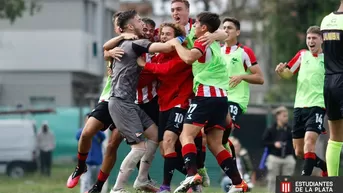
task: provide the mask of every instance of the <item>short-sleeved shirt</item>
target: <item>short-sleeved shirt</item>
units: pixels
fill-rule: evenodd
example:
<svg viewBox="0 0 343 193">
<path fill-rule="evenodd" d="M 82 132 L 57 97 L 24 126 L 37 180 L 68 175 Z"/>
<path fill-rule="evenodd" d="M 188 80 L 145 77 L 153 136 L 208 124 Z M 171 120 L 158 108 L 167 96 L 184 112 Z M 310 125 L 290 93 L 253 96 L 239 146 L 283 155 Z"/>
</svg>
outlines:
<svg viewBox="0 0 343 193">
<path fill-rule="evenodd" d="M 112 70 L 113 72 L 111 77 L 112 79 L 111 88 L 112 86 L 111 96 L 127 100 L 134 102 L 136 98 L 136 92 L 138 81 L 139 76 L 142 68 L 138 66 L 137 62 L 137 58 L 141 56 L 144 53 L 148 53 L 149 47 L 152 43 L 146 39 L 141 39 L 139 40 L 123 40 L 119 45 L 120 48 L 124 50 L 124 54 L 120 61 L 115 60 Z"/>
<path fill-rule="evenodd" d="M 325 75 L 339 74 L 343 74 L 343 56 L 342 52 L 343 46 L 343 12 L 333 12 L 325 17 L 322 21 L 321 25 L 321 29 L 323 36 L 323 47 L 325 67 Z"/>
</svg>

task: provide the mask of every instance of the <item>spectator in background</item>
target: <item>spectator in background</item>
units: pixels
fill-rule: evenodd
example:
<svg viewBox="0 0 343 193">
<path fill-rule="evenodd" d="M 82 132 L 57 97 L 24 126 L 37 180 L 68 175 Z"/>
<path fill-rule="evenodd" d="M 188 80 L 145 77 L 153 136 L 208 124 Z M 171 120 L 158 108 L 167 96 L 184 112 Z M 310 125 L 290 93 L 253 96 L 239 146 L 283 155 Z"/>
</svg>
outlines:
<svg viewBox="0 0 343 193">
<path fill-rule="evenodd" d="M 37 137 L 37 143 L 38 149 L 40 153 L 40 162 L 41 174 L 44 175 L 50 176 L 51 172 L 52 158 L 52 153 L 55 148 L 56 144 L 55 143 L 55 137 L 54 135 L 49 129 L 47 121 L 44 121 L 42 125 L 41 130 L 38 134 Z"/>
<path fill-rule="evenodd" d="M 85 174 L 81 176 L 81 180 L 80 191 L 82 193 L 84 193 L 91 189 L 93 185 L 97 180 L 97 175 L 100 170 L 103 159 L 102 144 L 103 143 L 105 139 L 105 135 L 102 131 L 98 131 L 94 137 L 92 138 L 92 142 L 90 151 L 89 151 L 87 159 L 86 158 L 87 171 Z M 76 139 L 79 140 L 82 132 L 83 128 L 80 128 L 77 133 L 76 135 Z M 88 113 L 85 118 L 85 123 L 87 122 L 88 118 Z"/>
<path fill-rule="evenodd" d="M 268 188 L 269 192 L 275 192 L 275 177 L 281 175 L 288 176 L 292 176 L 294 172 L 296 163 L 292 143 L 292 137 L 291 128 L 288 124 L 288 111 L 286 107 L 282 106 L 276 108 L 273 112 L 276 118 L 276 122 L 269 128 L 265 130 L 263 137 L 263 143 L 268 149 L 269 154 L 267 158 L 266 164 L 268 172 L 267 181 L 268 179 Z"/>
<path fill-rule="evenodd" d="M 252 162 L 248 152 L 247 149 L 243 148 L 240 142 L 237 138 L 231 137 L 229 137 L 230 140 L 235 148 L 236 156 L 237 169 L 238 169 L 242 177 L 247 183 L 249 188 L 253 188 L 254 184 L 252 182 L 252 178 L 254 178 L 254 170 Z M 221 186 L 224 192 L 228 192 L 230 187 L 232 184 L 232 180 L 223 173 L 223 177 L 221 181 Z"/>
</svg>

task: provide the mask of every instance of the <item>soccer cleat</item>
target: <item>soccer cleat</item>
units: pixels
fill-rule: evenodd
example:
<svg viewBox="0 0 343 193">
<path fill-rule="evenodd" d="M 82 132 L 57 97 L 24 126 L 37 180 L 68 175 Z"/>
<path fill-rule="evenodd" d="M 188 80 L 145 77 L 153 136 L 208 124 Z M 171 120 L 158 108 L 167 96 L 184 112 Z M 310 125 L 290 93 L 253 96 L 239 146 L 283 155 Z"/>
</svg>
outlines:
<svg viewBox="0 0 343 193">
<path fill-rule="evenodd" d="M 241 184 L 235 185 L 233 185 L 231 186 L 229 191 L 227 192 L 230 193 L 237 193 L 246 192 L 250 192 L 250 190 L 246 182 L 244 181 L 242 181 Z"/>
<path fill-rule="evenodd" d="M 195 176 L 190 176 L 186 177 L 186 179 L 180 183 L 180 186 L 175 189 L 174 193 L 181 192 L 186 192 L 193 186 L 198 185 L 202 183 L 202 177 L 198 174 L 193 175 Z"/>
<path fill-rule="evenodd" d="M 170 193 L 171 191 L 171 190 L 170 186 L 164 185 L 162 185 L 159 190 L 158 193 Z"/>
<path fill-rule="evenodd" d="M 198 169 L 198 172 L 199 174 L 202 178 L 202 184 L 205 188 L 206 187 L 210 186 L 210 179 L 207 172 L 206 168 L 204 167 L 205 168 Z"/>
<path fill-rule="evenodd" d="M 69 188 L 73 188 L 77 185 L 80 178 L 82 174 L 87 172 L 87 167 L 83 168 L 81 168 L 78 166 L 77 166 L 74 171 L 69 177 L 67 181 L 66 187 L 67 186 Z"/>
<path fill-rule="evenodd" d="M 95 184 L 96 185 L 92 185 L 94 186 L 88 191 L 84 193 L 101 193 L 101 188 L 99 187 Z"/>
<path fill-rule="evenodd" d="M 151 180 L 145 181 L 147 182 L 142 182 L 137 179 L 139 178 L 137 178 L 134 183 L 133 187 L 137 190 L 148 192 L 158 192 L 159 190 L 160 189 L 155 186 L 153 181 Z"/>
</svg>

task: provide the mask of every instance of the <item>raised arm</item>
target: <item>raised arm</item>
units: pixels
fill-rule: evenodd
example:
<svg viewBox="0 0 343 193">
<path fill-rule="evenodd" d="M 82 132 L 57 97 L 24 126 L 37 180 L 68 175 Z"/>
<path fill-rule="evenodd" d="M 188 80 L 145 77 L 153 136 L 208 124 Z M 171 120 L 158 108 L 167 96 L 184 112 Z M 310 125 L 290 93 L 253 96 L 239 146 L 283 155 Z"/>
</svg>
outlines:
<svg viewBox="0 0 343 193">
<path fill-rule="evenodd" d="M 203 55 L 205 50 L 205 46 L 201 46 L 201 45 L 202 44 L 197 41 L 195 41 L 194 46 L 191 50 L 187 49 L 188 48 L 183 47 L 178 39 L 175 38 L 167 42 L 173 45 L 179 56 L 184 62 L 188 64 L 192 64 L 197 60 Z"/>
<path fill-rule="evenodd" d="M 208 33 L 206 33 L 202 36 L 199 38 L 198 39 L 199 41 L 203 43 L 203 45 L 209 45 L 213 43 L 214 41 L 218 41 L 222 42 L 226 40 L 228 37 L 227 33 L 222 29 L 218 29 L 218 30 L 212 33 L 206 32 Z"/>
<path fill-rule="evenodd" d="M 296 74 L 300 68 L 301 62 L 302 53 L 307 50 L 301 50 L 287 63 L 279 63 L 276 68 L 275 70 L 279 76 L 285 79 L 288 79 L 292 77 L 294 73 L 295 74 Z"/>
<path fill-rule="evenodd" d="M 103 45 L 103 49 L 108 51 L 108 50 L 112 49 L 117 46 L 120 42 L 121 41 L 125 39 L 138 39 L 136 35 L 129 33 L 122 33 L 122 34 L 109 40 Z"/>
<path fill-rule="evenodd" d="M 152 43 L 149 48 L 149 53 L 157 53 L 161 52 L 164 53 L 168 53 L 174 50 L 173 46 L 169 45 L 171 44 L 165 43 L 155 42 L 157 43 Z"/>
</svg>

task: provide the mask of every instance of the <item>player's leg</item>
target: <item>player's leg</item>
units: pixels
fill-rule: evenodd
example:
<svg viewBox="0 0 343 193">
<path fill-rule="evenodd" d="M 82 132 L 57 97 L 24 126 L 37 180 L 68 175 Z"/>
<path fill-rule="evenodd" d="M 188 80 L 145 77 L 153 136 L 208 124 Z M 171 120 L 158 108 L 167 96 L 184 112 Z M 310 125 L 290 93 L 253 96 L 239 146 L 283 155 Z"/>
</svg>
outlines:
<svg viewBox="0 0 343 193">
<path fill-rule="evenodd" d="M 343 120 L 339 120 L 331 121 L 329 119 L 329 124 L 330 136 L 326 152 L 326 157 L 328 173 L 328 176 L 339 176 L 340 160 L 340 155 L 342 150 L 343 142 Z"/>
<path fill-rule="evenodd" d="M 314 107 L 305 109 L 307 115 L 306 119 L 306 130 L 304 142 L 304 162 L 305 160 L 304 167 L 302 173 L 302 175 L 309 176 L 311 175 L 314 167 L 317 166 L 321 168 L 322 170 L 322 176 L 327 176 L 327 170 L 325 161 L 324 161 L 317 156 L 315 152 L 315 147 L 318 137 L 322 132 L 324 130 L 323 123 L 325 114 L 325 110 L 321 108 L 317 107 Z"/>
<path fill-rule="evenodd" d="M 342 149 L 343 143 L 343 102 L 342 95 L 343 91 L 341 85 L 343 81 L 342 75 L 325 75 L 324 92 L 324 97 L 328 120 L 330 135 L 326 152 L 326 157 L 328 173 L 329 176 L 339 176 L 340 158 L 340 154 Z"/>
<path fill-rule="evenodd" d="M 197 161 L 198 173 L 202 178 L 202 184 L 205 188 L 206 187 L 210 186 L 210 179 L 208 175 L 207 170 L 205 166 L 206 152 L 206 133 L 205 135 L 203 127 L 200 133 L 199 131 L 199 133 L 194 140 L 195 144 L 197 148 Z M 193 191 L 198 192 L 196 191 L 196 187 L 193 187 Z"/>
<path fill-rule="evenodd" d="M 166 192 L 166 191 L 170 192 L 171 188 L 170 187 L 174 171 L 177 167 L 180 162 L 178 162 L 179 158 L 175 150 L 175 144 L 178 139 L 178 135 L 171 131 L 170 130 L 166 130 L 164 134 L 163 142 L 164 156 L 164 163 L 163 178 L 163 182 L 160 188 L 159 192 Z"/>
<path fill-rule="evenodd" d="M 238 170 L 234 163 L 234 161 L 231 154 L 225 149 L 221 142 L 221 141 L 223 134 L 223 130 L 219 129 L 214 129 L 214 128 L 210 130 L 209 130 L 207 134 L 208 147 L 211 152 L 216 158 L 219 165 L 228 177 L 231 179 L 234 186 L 230 190 L 230 192 L 239 192 L 243 191 L 243 192 L 248 190 L 247 186 L 242 179 Z"/>
<path fill-rule="evenodd" d="M 248 185 L 243 181 L 232 156 L 224 147 L 222 144 L 223 136 L 224 131 L 227 125 L 226 120 L 228 112 L 228 105 L 226 97 L 221 98 L 213 98 L 212 101 L 211 116 L 208 121 L 207 130 L 205 129 L 207 132 L 207 139 L 208 147 L 213 155 L 216 157 L 218 163 L 224 172 L 232 181 L 233 185 L 230 189 L 229 193 L 238 192 L 244 192 L 248 191 Z"/>
<path fill-rule="evenodd" d="M 105 183 L 109 176 L 111 171 L 115 164 L 117 155 L 117 151 L 121 142 L 123 141 L 123 138 L 117 129 L 113 128 L 112 133 L 108 142 L 108 144 L 106 148 L 104 158 L 99 172 L 98 175 L 96 183 L 93 186 L 88 192 L 89 193 L 100 193 Z"/>
<path fill-rule="evenodd" d="M 118 129 L 122 136 L 126 138 L 126 142 L 131 146 L 131 150 L 128 154 L 124 159 L 120 167 L 120 172 L 118 173 L 116 182 L 114 186 L 111 191 L 113 193 L 121 192 L 125 192 L 125 186 L 126 186 L 130 176 L 137 164 L 142 158 L 146 152 L 146 145 L 144 141 L 143 132 L 143 126 L 140 119 L 139 115 L 137 111 L 136 105 L 126 101 L 118 99 L 114 97 L 109 100 L 109 110 L 110 114 Z"/>
<path fill-rule="evenodd" d="M 82 174 L 86 172 L 87 171 L 86 162 L 91 145 L 93 136 L 99 131 L 104 128 L 104 121 L 105 123 L 104 116 L 107 112 L 108 114 L 108 103 L 106 102 L 100 102 L 96 107 L 90 114 L 88 119 L 82 132 L 80 138 L 78 145 L 78 163 L 74 171 L 69 177 L 67 182 L 67 186 L 68 188 L 72 188 L 76 186 Z"/>
<path fill-rule="evenodd" d="M 185 119 L 182 132 L 179 138 L 182 145 L 182 153 L 184 160 L 185 166 L 187 170 L 187 176 L 185 180 L 181 183 L 179 187 L 176 188 L 174 192 L 185 192 L 191 187 L 202 183 L 202 178 L 197 172 L 197 149 L 194 140 L 195 138 L 204 126 L 208 118 L 208 106 L 211 104 L 208 104 L 208 98 L 204 97 L 195 97 L 192 101 L 185 117 Z"/>
<path fill-rule="evenodd" d="M 160 121 L 159 117 L 160 117 L 159 107 L 158 100 L 158 96 L 155 96 L 152 100 L 147 103 L 143 104 L 140 104 L 139 106 L 152 120 L 157 126 L 158 128 L 159 129 L 159 125 Z M 161 147 L 160 145 L 163 143 L 160 143 L 161 141 L 159 140 L 159 141 L 160 151 L 162 156 L 163 154 L 163 152 Z M 157 183 L 153 181 L 148 173 L 148 180 L 152 182 L 150 183 Z M 138 162 L 137 166 L 138 170 L 140 167 L 140 163 L 142 162 Z M 160 134 L 158 134 L 158 140 L 159 138 L 160 139 Z M 162 134 L 162 138 L 163 140 L 163 136 Z M 160 132 L 159 130 L 157 131 Z"/>
<path fill-rule="evenodd" d="M 159 190 L 158 189 L 148 178 L 148 173 L 155 155 L 156 151 L 158 147 L 158 130 L 157 126 L 143 110 L 139 108 L 137 108 L 137 112 L 143 126 L 143 128 L 146 128 L 143 133 L 147 140 L 144 143 L 144 144 L 146 151 L 144 155 L 140 161 L 140 166 L 139 170 L 138 175 L 134 183 L 133 187 L 137 189 L 151 192 L 155 192 Z"/>
<path fill-rule="evenodd" d="M 183 127 L 184 117 L 187 111 L 187 110 L 179 108 L 172 108 L 172 109 L 168 111 L 167 115 L 168 117 L 166 125 L 166 129 L 164 133 L 163 140 L 164 162 L 163 182 L 161 187 L 159 191 L 162 192 L 170 191 L 170 186 L 173 175 L 174 170 L 178 167 L 178 164 L 180 164 L 175 147 L 176 143 L 178 140 Z"/>
</svg>

